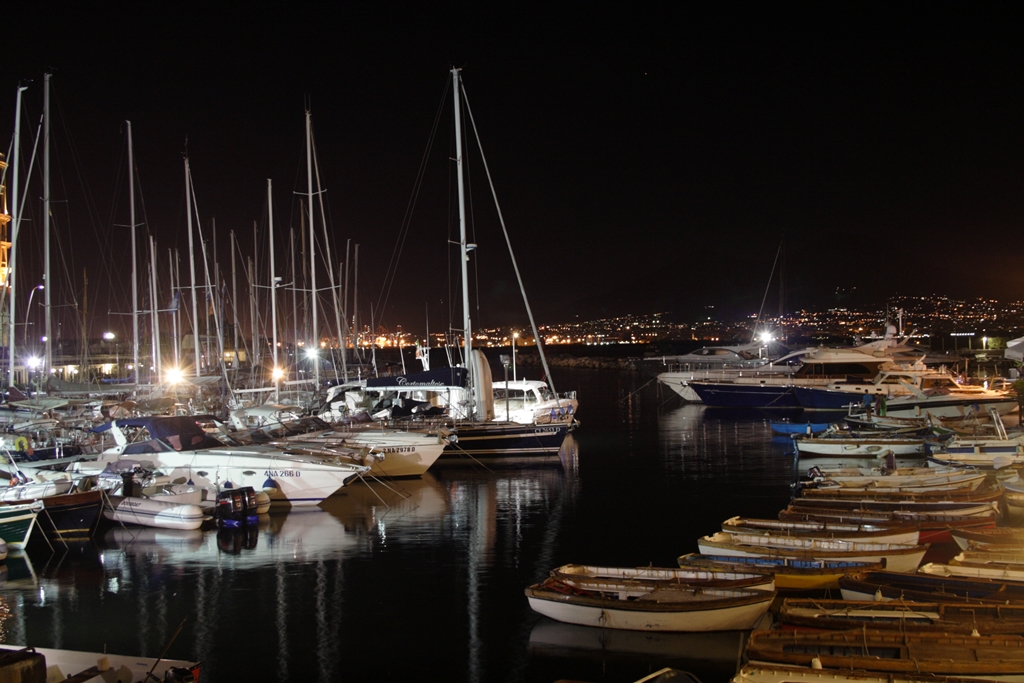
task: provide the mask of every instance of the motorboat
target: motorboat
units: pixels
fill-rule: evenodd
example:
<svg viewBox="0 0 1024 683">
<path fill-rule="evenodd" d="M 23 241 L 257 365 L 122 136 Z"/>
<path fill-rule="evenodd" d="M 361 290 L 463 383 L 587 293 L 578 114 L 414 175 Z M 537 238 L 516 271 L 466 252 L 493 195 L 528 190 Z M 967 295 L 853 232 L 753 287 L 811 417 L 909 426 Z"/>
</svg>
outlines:
<svg viewBox="0 0 1024 683">
<path fill-rule="evenodd" d="M 95 462 L 74 463 L 75 472 L 97 474 L 110 463 L 124 459 L 137 460 L 146 468 L 180 482 L 218 491 L 224 488 L 248 486 L 267 492 L 273 505 L 309 506 L 318 504 L 358 476 L 367 473 L 370 468 L 335 458 L 268 446 L 228 446 L 204 431 L 194 417 L 182 416 L 117 419 L 96 429 L 113 433 L 116 445 L 100 454 Z"/>
</svg>

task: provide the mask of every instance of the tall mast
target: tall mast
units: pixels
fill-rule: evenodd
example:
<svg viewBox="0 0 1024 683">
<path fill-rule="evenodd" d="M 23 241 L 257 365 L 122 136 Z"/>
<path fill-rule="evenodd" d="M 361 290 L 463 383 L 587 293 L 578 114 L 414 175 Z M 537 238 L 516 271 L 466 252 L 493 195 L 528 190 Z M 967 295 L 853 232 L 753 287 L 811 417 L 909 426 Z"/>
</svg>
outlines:
<svg viewBox="0 0 1024 683">
<path fill-rule="evenodd" d="M 180 304 L 180 275 L 176 275 L 176 261 L 173 250 L 168 249 L 169 263 L 169 271 L 171 280 L 172 306 L 172 322 L 174 346 L 174 367 L 179 372 L 181 371 L 179 353 L 178 321 Z"/>
<path fill-rule="evenodd" d="M 451 71 L 453 79 L 454 109 L 456 134 L 456 155 L 459 208 L 460 240 L 463 316 L 463 326 L 465 357 L 465 361 L 469 374 L 471 388 L 475 383 L 473 375 L 470 304 L 468 278 L 468 250 L 466 231 L 462 146 L 461 129 L 460 90 L 459 69 L 453 67 Z"/>
<path fill-rule="evenodd" d="M 133 153 L 131 127 L 131 123 L 127 120 L 128 152 L 128 169 L 130 194 L 129 198 L 130 216 L 129 226 L 131 231 L 132 271 L 132 297 L 133 351 L 133 364 L 136 385 L 141 384 L 141 375 L 139 371 L 139 340 L 137 264 L 136 229 L 135 210 Z"/>
<path fill-rule="evenodd" d="M 152 337 L 151 345 L 154 379 L 153 383 L 157 383 L 162 376 L 161 367 L 160 344 L 159 340 L 160 336 L 158 312 L 157 262 L 157 250 L 155 237 L 150 236 L 151 287 L 151 296 L 152 314 L 151 319 L 152 327 L 151 331 Z"/>
<path fill-rule="evenodd" d="M 19 165 L 20 117 L 22 93 L 28 86 L 19 86 L 17 90 L 15 123 L 12 164 L 12 192 L 10 200 L 13 219 L 10 240 L 10 245 L 7 279 L 10 293 L 9 302 L 9 327 L 8 386 L 14 386 L 16 347 L 15 340 L 16 326 L 15 303 L 15 291 L 16 287 L 15 268 L 17 253 L 16 244 L 20 219 L 20 214 L 18 209 L 19 177 Z"/>
<path fill-rule="evenodd" d="M 201 359 L 198 336 L 198 311 L 196 290 L 195 261 L 194 246 L 192 226 L 191 193 L 191 181 L 188 157 L 185 156 L 186 207 L 190 268 L 190 274 L 192 309 L 193 318 L 192 323 L 194 356 L 195 360 L 195 374 L 197 378 L 201 376 Z"/>
<path fill-rule="evenodd" d="M 233 324 L 233 346 L 234 352 L 233 367 L 235 371 L 235 380 L 237 384 L 237 372 L 240 366 L 240 361 L 238 349 L 239 345 L 239 321 L 237 299 L 237 287 L 236 260 L 235 255 L 236 251 L 235 236 L 234 230 L 230 231 L 231 245 L 232 300 Z"/>
<path fill-rule="evenodd" d="M 275 389 L 275 400 L 279 400 L 279 380 L 278 341 L 277 310 L 276 296 L 277 286 L 273 221 L 272 198 L 272 181 L 268 178 L 267 183 L 268 217 L 269 229 L 269 250 L 271 275 L 270 290 L 272 314 L 272 348 L 273 360 L 272 373 Z"/>
<path fill-rule="evenodd" d="M 51 74 L 47 73 L 44 76 L 44 150 L 43 171 L 44 255 L 44 272 L 43 276 L 44 292 L 45 327 L 45 357 L 43 367 L 48 376 L 52 367 L 51 297 L 52 281 L 50 274 L 50 169 L 50 129 L 49 88 Z"/>
<path fill-rule="evenodd" d="M 306 110 L 307 178 L 308 210 L 309 228 L 309 248 L 312 324 L 312 339 L 313 347 L 310 355 L 314 365 L 314 374 L 315 388 L 319 386 L 319 341 L 317 307 L 317 290 L 315 260 L 315 239 L 313 209 L 312 151 L 311 128 L 311 115 L 309 110 Z"/>
</svg>

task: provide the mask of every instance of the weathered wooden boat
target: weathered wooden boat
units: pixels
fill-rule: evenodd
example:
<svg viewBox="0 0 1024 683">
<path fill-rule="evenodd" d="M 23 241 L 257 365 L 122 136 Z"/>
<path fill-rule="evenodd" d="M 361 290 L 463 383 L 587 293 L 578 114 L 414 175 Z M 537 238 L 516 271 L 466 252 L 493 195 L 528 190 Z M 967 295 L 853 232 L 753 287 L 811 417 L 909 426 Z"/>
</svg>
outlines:
<svg viewBox="0 0 1024 683">
<path fill-rule="evenodd" d="M 790 521 L 750 518 L 736 516 L 722 522 L 722 530 L 731 533 L 768 534 L 774 536 L 815 537 L 854 541 L 865 541 L 910 544 L 919 544 L 919 530 L 917 526 L 907 523 L 896 523 L 884 525 L 821 521 Z"/>
<path fill-rule="evenodd" d="M 623 583 L 621 587 L 606 586 L 607 590 L 585 590 L 554 577 L 524 589 L 530 605 L 534 611 L 560 622 L 606 628 L 644 631 L 689 632 L 744 630 L 753 628 L 769 609 L 777 591 L 676 586 L 658 586 L 641 596 L 629 596 L 633 583 Z"/>
<path fill-rule="evenodd" d="M 958 489 L 965 487 L 970 490 L 976 490 L 986 481 L 987 473 L 975 470 L 939 467 L 933 468 L 924 467 L 898 468 L 890 471 L 883 468 L 837 468 L 831 471 L 824 471 L 820 468 L 813 468 L 808 473 L 813 483 L 804 488 L 837 486 L 846 489 L 869 489 L 878 491 L 892 489 L 908 489 L 912 490 L 953 488 Z"/>
<path fill-rule="evenodd" d="M 919 566 L 929 546 L 912 544 L 857 542 L 825 539 L 763 536 L 748 534 L 718 532 L 710 536 L 703 537 L 697 542 L 700 552 L 706 554 L 750 556 L 787 557 L 796 559 L 819 560 L 823 559 L 868 562 L 885 561 L 887 568 L 897 572 L 912 572 Z"/>
<path fill-rule="evenodd" d="M 968 504 L 991 503 L 998 503 L 1002 500 L 1003 488 L 997 484 L 983 486 L 976 490 L 956 493 L 940 492 L 910 493 L 881 493 L 840 495 L 833 491 L 805 490 L 795 502 L 799 505 L 819 505 L 823 507 L 855 507 L 878 510 L 925 510 L 929 511 L 942 510 L 953 510 L 959 507 L 969 507 Z"/>
<path fill-rule="evenodd" d="M 993 527 L 981 529 L 957 529 L 951 530 L 950 535 L 960 548 L 966 550 L 977 544 L 1001 545 L 1024 548 L 1024 529 L 1009 527 Z"/>
<path fill-rule="evenodd" d="M 967 566 L 1004 566 L 1024 568 L 1024 548 L 1013 548 L 1006 546 L 977 546 L 973 548 L 962 551 L 951 559 L 949 563 Z"/>
<path fill-rule="evenodd" d="M 844 681 L 856 683 L 937 683 L 938 679 L 934 675 L 928 674 L 881 672 L 874 672 L 859 670 L 823 668 L 819 665 L 815 667 L 804 667 L 790 666 L 765 662 L 748 663 L 731 679 L 730 683 L 840 683 Z M 978 683 L 978 679 L 942 676 L 941 683 Z"/>
<path fill-rule="evenodd" d="M 0 505 L 0 540 L 4 541 L 10 549 L 24 548 L 36 523 L 37 516 L 43 507 L 43 502 L 36 501 L 31 503 L 13 504 Z"/>
<path fill-rule="evenodd" d="M 825 432 L 819 435 L 803 436 L 794 440 L 796 449 L 801 459 L 804 455 L 844 457 L 862 457 L 866 459 L 876 459 L 883 458 L 887 452 L 899 458 L 915 456 L 922 461 L 927 451 L 923 438 L 880 434 L 865 436 L 853 434 Z"/>
<path fill-rule="evenodd" d="M 803 423 L 799 423 L 771 420 L 770 425 L 773 433 L 783 435 L 793 435 L 816 434 L 824 432 L 831 427 L 833 423 L 824 422 L 816 423 L 809 422 Z"/>
<path fill-rule="evenodd" d="M 809 486 L 800 489 L 800 498 L 815 499 L 855 499 L 876 500 L 884 502 L 897 501 L 986 501 L 1002 499 L 1003 487 L 997 484 L 985 483 L 985 474 L 979 473 L 948 481 L 934 481 L 925 486 L 920 486 L 913 484 L 902 485 L 897 483 L 890 485 L 884 483 L 868 484 L 859 487 L 834 485 L 821 487 Z"/>
<path fill-rule="evenodd" d="M 1024 604 L 998 605 L 965 604 L 961 603 L 859 600 L 832 600 L 797 598 L 786 598 L 779 609 L 778 620 L 783 628 L 798 628 L 820 630 L 833 630 L 897 628 L 903 631 L 971 634 L 975 632 L 985 635 L 1002 634 L 1024 634 Z"/>
<path fill-rule="evenodd" d="M 927 563 L 918 568 L 918 572 L 934 576 L 976 579 L 980 578 L 1024 582 L 1024 565 L 1017 565 L 1003 564 L 985 566 L 950 564 Z"/>
<path fill-rule="evenodd" d="M 746 571 L 769 572 L 774 575 L 776 589 L 785 590 L 810 590 L 839 588 L 839 578 L 845 575 L 884 568 L 884 562 L 858 562 L 842 560 L 809 560 L 781 557 L 741 556 L 732 556 L 696 553 L 691 553 L 678 557 L 679 566 L 699 567 L 714 572 L 725 572 Z"/>
<path fill-rule="evenodd" d="M 1020 676 L 1024 681 L 1024 637 L 1013 635 L 971 635 L 908 633 L 892 630 L 854 629 L 856 630 L 813 633 L 804 631 L 760 631 L 752 633 L 746 648 L 746 656 L 753 661 L 767 661 L 800 666 L 821 666 L 825 668 L 870 670 L 880 672 L 964 676 Z"/>
<path fill-rule="evenodd" d="M 952 529 L 978 529 L 995 527 L 999 516 L 998 507 L 991 503 L 978 505 L 971 504 L 954 512 L 942 510 L 932 512 L 922 511 L 880 510 L 807 506 L 795 502 L 779 513 L 780 520 L 807 521 L 813 520 L 876 524 L 895 523 L 908 523 L 918 526 L 920 543 L 943 543 L 951 541 L 950 533 Z"/>
<path fill-rule="evenodd" d="M 41 498 L 43 509 L 38 515 L 36 524 L 38 529 L 49 544 L 87 541 L 92 538 L 101 514 L 102 497 L 103 493 L 99 488 L 87 491 L 69 493 Z M 34 539 L 38 534 L 33 534 Z"/>
<path fill-rule="evenodd" d="M 601 585 L 620 585 L 637 584 L 629 591 L 639 596 L 659 586 L 671 585 L 695 587 L 702 586 L 717 588 L 752 588 L 760 590 L 774 590 L 774 579 L 770 573 L 749 571 L 713 572 L 698 568 L 687 567 L 667 568 L 652 567 L 624 568 L 574 564 L 567 564 L 552 570 L 550 576 L 585 590 L 602 590 Z"/>
<path fill-rule="evenodd" d="M 943 602 L 1014 603 L 1024 602 L 1024 583 L 989 579 L 948 578 L 921 574 L 908 574 L 882 570 L 844 576 L 839 581 L 843 599 L 852 600 L 906 600 L 924 602 L 938 601 Z"/>
</svg>

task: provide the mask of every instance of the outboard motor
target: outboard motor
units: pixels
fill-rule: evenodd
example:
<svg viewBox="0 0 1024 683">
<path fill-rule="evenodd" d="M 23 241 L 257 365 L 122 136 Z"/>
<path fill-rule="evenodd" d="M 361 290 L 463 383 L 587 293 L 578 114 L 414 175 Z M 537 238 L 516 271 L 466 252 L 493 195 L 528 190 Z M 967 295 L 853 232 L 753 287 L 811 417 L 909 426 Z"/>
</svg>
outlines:
<svg viewBox="0 0 1024 683">
<path fill-rule="evenodd" d="M 179 667 L 171 667 L 165 672 L 164 679 L 164 683 L 195 683 L 196 678 L 192 670 L 190 669 Z"/>
<path fill-rule="evenodd" d="M 252 487 L 226 489 L 218 493 L 215 511 L 215 517 L 220 528 L 239 528 L 249 525 L 254 525 L 258 523 L 256 492 Z"/>
</svg>

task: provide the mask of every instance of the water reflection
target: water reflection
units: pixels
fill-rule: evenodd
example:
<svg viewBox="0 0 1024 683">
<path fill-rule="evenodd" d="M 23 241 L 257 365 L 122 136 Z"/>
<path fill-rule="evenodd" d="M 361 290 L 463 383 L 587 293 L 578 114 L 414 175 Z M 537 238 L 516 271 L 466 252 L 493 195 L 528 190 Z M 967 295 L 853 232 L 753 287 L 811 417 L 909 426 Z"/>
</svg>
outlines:
<svg viewBox="0 0 1024 683">
<path fill-rule="evenodd" d="M 769 414 L 752 410 L 709 408 L 700 404 L 687 404 L 662 413 L 657 421 L 661 452 L 667 468 L 687 478 L 698 480 L 724 480 L 731 479 L 755 480 L 777 484 L 788 483 L 792 477 L 792 449 L 790 440 L 776 442 L 772 437 L 770 423 L 772 419 L 779 419 L 779 414 Z"/>
</svg>

